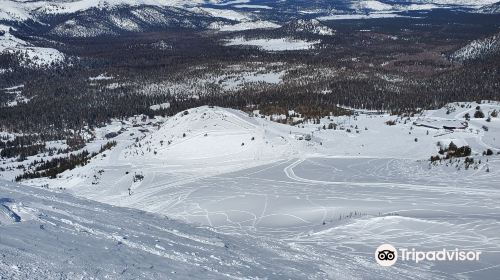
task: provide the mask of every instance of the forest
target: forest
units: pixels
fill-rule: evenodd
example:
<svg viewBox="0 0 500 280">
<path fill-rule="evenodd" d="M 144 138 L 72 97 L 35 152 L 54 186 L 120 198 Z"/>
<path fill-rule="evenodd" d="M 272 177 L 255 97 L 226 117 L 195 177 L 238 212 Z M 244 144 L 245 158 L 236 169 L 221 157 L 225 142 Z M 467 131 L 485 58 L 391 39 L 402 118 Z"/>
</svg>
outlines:
<svg viewBox="0 0 500 280">
<path fill-rule="evenodd" d="M 0 89 L 23 85 L 21 94 L 25 101 L 13 106 L 6 105 L 15 97 L 10 93 L 0 94 L 0 131 L 32 134 L 45 139 L 61 139 L 105 124 L 112 119 L 119 119 L 141 114 L 151 117 L 155 115 L 173 115 L 186 109 L 202 105 L 230 107 L 248 111 L 259 109 L 269 114 L 296 110 L 308 119 L 330 114 L 348 114 L 344 107 L 383 110 L 396 114 L 412 113 L 420 109 L 436 108 L 455 101 L 498 100 L 500 89 L 500 55 L 496 54 L 485 59 L 462 62 L 456 62 L 449 58 L 453 52 L 473 39 L 494 35 L 499 25 L 490 17 L 452 15 L 451 19 L 458 23 L 449 25 L 438 13 L 424 20 L 428 25 L 420 24 L 419 19 L 387 19 L 352 22 L 322 22 L 326 27 L 336 30 L 334 36 L 325 36 L 304 32 L 295 32 L 288 26 L 272 30 L 246 31 L 230 33 L 218 33 L 183 28 L 94 38 L 65 38 L 49 35 L 60 43 L 59 49 L 68 55 L 65 62 L 48 67 L 32 68 L 21 66 L 15 53 L 0 54 L 0 68 L 11 70 L 1 74 Z M 236 36 L 251 38 L 277 38 L 286 37 L 321 42 L 312 50 L 269 52 L 253 47 L 225 46 L 224 41 Z M 245 82 L 244 76 L 271 74 L 279 73 L 280 83 L 256 82 Z M 168 103 L 170 107 L 153 110 L 151 105 Z M 228 80 L 238 85 L 228 88 Z M 3 152 L 16 154 L 15 150 Z M 30 146 L 36 150 L 42 147 Z"/>
</svg>

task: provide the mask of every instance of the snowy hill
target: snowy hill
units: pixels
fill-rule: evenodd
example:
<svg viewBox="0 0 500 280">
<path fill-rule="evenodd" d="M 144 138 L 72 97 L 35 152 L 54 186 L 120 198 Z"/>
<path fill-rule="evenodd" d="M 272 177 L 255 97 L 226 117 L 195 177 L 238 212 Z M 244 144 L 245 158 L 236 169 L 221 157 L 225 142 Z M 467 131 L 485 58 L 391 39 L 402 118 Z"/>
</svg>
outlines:
<svg viewBox="0 0 500 280">
<path fill-rule="evenodd" d="M 492 55 L 499 54 L 500 52 L 500 33 L 495 35 L 484 39 L 475 40 L 471 42 L 465 46 L 456 51 L 450 56 L 452 60 L 462 61 L 473 60 L 478 59 L 485 58 Z"/>
<path fill-rule="evenodd" d="M 351 1 L 351 8 L 359 12 L 387 12 L 421 10 L 431 10 L 437 8 L 463 7 L 474 8 L 479 8 L 486 7 L 497 2 L 496 0 L 461 0 L 457 1 L 453 0 L 421 0 L 399 1 L 387 0 L 383 1 L 367 0 Z"/>
<path fill-rule="evenodd" d="M 128 0 L 88 0 L 66 1 L 28 1 L 6 0 L 2 0 L 2 10 L 0 13 L 0 19 L 2 20 L 23 21 L 31 18 L 36 19 L 41 16 L 46 15 L 71 14 L 92 9 L 105 10 L 109 10 L 123 6 L 134 7 L 151 5 L 149 6 L 166 7 L 180 7 L 188 5 L 194 5 L 204 2 L 194 0 L 187 3 L 185 1 L 173 0 L 162 1 L 148 0 L 144 1 Z"/>
<path fill-rule="evenodd" d="M 132 127 L 126 128 L 122 126 L 127 132 L 122 134 L 116 139 L 120 141 L 119 145 L 105 157 L 100 157 L 87 166 L 66 173 L 59 182 L 61 187 L 70 188 L 95 199 L 102 198 L 108 202 L 114 201 L 111 197 L 123 199 L 123 203 L 143 204 L 138 195 L 129 197 L 129 187 L 132 192 L 148 194 L 152 186 L 160 184 L 173 184 L 177 182 L 190 181 L 278 161 L 285 158 L 299 157 L 306 153 L 314 153 L 320 145 L 303 141 L 297 141 L 295 132 L 301 130 L 285 125 L 277 124 L 261 118 L 251 117 L 241 111 L 205 106 L 188 110 L 166 120 L 159 128 L 151 126 L 146 133 L 139 132 L 142 128 Z M 134 182 L 135 174 L 140 174 L 145 179 Z M 151 208 L 157 208 L 158 204 L 151 204 Z M 109 185 L 106 189 L 101 188 L 102 185 Z M 99 191 L 103 191 L 109 195 L 104 195 Z M 126 137 L 129 133 L 135 135 Z M 77 186 L 87 186 L 82 189 Z M 168 167 L 168 171 L 163 169 Z"/>
<path fill-rule="evenodd" d="M 294 249 L 277 242 L 249 237 L 234 237 L 220 234 L 210 229 L 192 226 L 160 216 L 136 210 L 115 207 L 73 197 L 66 194 L 0 181 L 0 251 L 0 279 L 57 279 L 66 278 L 77 279 L 189 279 L 201 277 L 205 279 L 323 279 L 327 276 L 319 267 L 320 263 L 303 255 L 300 260 L 294 259 Z"/>
<path fill-rule="evenodd" d="M 384 11 L 390 10 L 394 7 L 392 5 L 386 4 L 382 2 L 376 1 L 357 1 L 352 3 L 351 7 L 354 9 L 359 10 L 365 10 Z"/>
<path fill-rule="evenodd" d="M 460 6 L 479 7 L 492 4 L 498 2 L 497 0 L 409 0 L 403 2 L 417 4 L 433 4 L 446 6 L 447 5 L 456 6 Z M 387 0 L 383 2 L 392 3 L 402 2 L 403 1 L 396 0 Z"/>
<path fill-rule="evenodd" d="M 182 1 L 136 1 L 132 0 L 102 1 L 87 0 L 77 1 L 56 1 L 52 2 L 40 1 L 24 1 L 2 0 L 0 4 L 0 32 L 5 33 L 0 35 L 0 53 L 14 53 L 21 58 L 20 62 L 25 66 L 49 66 L 64 60 L 65 55 L 53 48 L 39 47 L 18 38 L 31 37 L 42 38 L 49 37 L 62 39 L 69 38 L 83 38 L 103 36 L 114 36 L 126 33 L 163 30 L 167 28 L 186 28 L 191 29 L 207 27 L 216 20 L 211 15 L 204 13 L 195 13 L 191 6 L 199 4 L 203 1 L 193 1 L 189 3 Z M 222 24 L 229 23 L 222 18 Z"/>
<path fill-rule="evenodd" d="M 478 9 L 477 12 L 487 14 L 500 14 L 500 2 L 496 2 L 498 3 L 492 3 L 494 4 L 484 6 Z"/>
<path fill-rule="evenodd" d="M 208 279 L 265 277 L 271 279 L 386 279 L 390 278 L 433 279 L 490 279 L 499 272 L 499 267 L 490 265 L 499 261 L 498 223 L 492 222 L 500 214 L 498 209 L 500 168 L 499 119 L 476 117 L 479 110 L 488 116 L 500 110 L 499 102 L 465 102 L 450 104 L 443 108 L 401 118 L 382 113 L 358 110 L 354 116 L 324 117 L 317 123 L 308 122 L 295 126 L 275 123 L 255 112 L 251 114 L 235 110 L 207 106 L 194 108 L 165 119 L 117 121 L 96 131 L 96 143 L 89 144 L 89 150 L 103 142 L 103 136 L 117 130 L 117 146 L 97 156 L 88 164 L 63 173 L 55 179 L 33 179 L 23 183 L 58 189 L 101 202 L 143 210 L 154 214 L 108 206 L 37 188 L 20 187 L 9 183 L 0 186 L 4 207 L 0 213 L 0 245 L 7 254 L 0 262 L 6 271 L 20 275 L 35 268 L 60 272 L 61 262 L 69 263 L 68 273 L 88 273 L 88 267 L 98 267 L 100 276 L 122 272 L 131 277 L 147 277 L 174 272 L 173 279 L 182 279 L 205 272 Z M 387 270 L 375 264 L 372 251 L 379 245 L 388 242 L 402 248 L 438 249 L 443 248 L 466 248 L 482 250 L 482 261 L 464 264 L 457 262 L 429 267 L 409 262 Z M 472 163 L 453 158 L 430 162 L 430 156 L 439 155 L 440 148 L 451 146 L 451 142 L 471 148 Z M 156 213 L 197 225 L 209 226 L 215 230 L 208 230 L 160 218 Z M 19 243 L 17 235 L 26 240 L 42 240 L 46 246 L 36 247 L 30 242 Z M 10 268 L 17 260 L 30 264 L 18 269 Z M 42 259 L 38 256 L 52 252 L 53 246 L 63 249 Z M 99 244 L 97 253 L 82 244 Z M 134 265 L 136 253 L 144 265 Z M 187 272 L 191 264 L 197 266 L 192 275 Z M 104 258 L 109 254 L 117 254 L 118 258 Z M 36 252 L 31 255 L 23 253 L 23 249 Z M 167 258 L 168 265 L 158 265 Z M 483 154 L 488 148 L 492 151 L 490 155 Z"/>
<path fill-rule="evenodd" d="M 5 25 L 0 24 L 0 31 L 3 35 L 0 35 L 0 54 L 5 52 L 17 54 L 21 61 L 26 65 L 37 67 L 48 66 L 55 64 L 61 63 L 65 59 L 65 55 L 55 49 L 51 48 L 37 47 L 23 40 L 16 37 L 11 33 L 12 27 Z"/>
<path fill-rule="evenodd" d="M 80 12 L 64 20 L 53 25 L 50 34 L 62 37 L 94 37 L 106 35 L 111 36 L 129 32 L 139 32 L 151 30 L 159 30 L 170 27 L 191 28 L 202 28 L 208 25 L 212 21 L 206 16 L 193 13 L 184 9 L 172 7 L 142 6 L 135 6 L 131 7 L 125 6 L 119 6 L 112 9 L 107 9 L 103 10 L 93 9 Z"/>
</svg>

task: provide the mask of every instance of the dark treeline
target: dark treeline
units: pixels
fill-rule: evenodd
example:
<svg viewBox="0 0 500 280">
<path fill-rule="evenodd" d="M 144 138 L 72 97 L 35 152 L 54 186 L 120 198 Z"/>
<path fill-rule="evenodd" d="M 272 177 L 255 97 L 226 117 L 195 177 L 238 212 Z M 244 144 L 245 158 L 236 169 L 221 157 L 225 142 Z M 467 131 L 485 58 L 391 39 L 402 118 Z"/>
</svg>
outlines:
<svg viewBox="0 0 500 280">
<path fill-rule="evenodd" d="M 88 151 L 85 150 L 80 153 L 76 154 L 72 154 L 67 157 L 61 157 L 52 159 L 47 161 L 37 162 L 37 166 L 34 171 L 27 172 L 23 174 L 16 177 L 15 180 L 18 181 L 25 179 L 30 179 L 43 177 L 56 178 L 57 174 L 59 174 L 67 170 L 73 169 L 77 166 L 82 166 L 86 165 L 91 158 L 96 155 L 96 153 L 91 155 Z"/>
<path fill-rule="evenodd" d="M 20 175 L 15 178 L 16 181 L 20 181 L 24 179 L 31 179 L 44 177 L 55 178 L 59 174 L 67 170 L 71 170 L 78 166 L 83 166 L 87 164 L 92 158 L 114 147 L 118 143 L 115 141 L 111 141 L 102 146 L 98 152 L 89 153 L 87 150 L 84 150 L 79 153 L 70 154 L 67 156 L 61 157 L 57 157 L 47 160 L 42 159 L 31 162 L 28 168 L 29 170 Z"/>
<path fill-rule="evenodd" d="M 491 61 L 479 64 L 473 64 L 431 77 L 397 84 L 394 90 L 394 84 L 370 75 L 362 79 L 351 79 L 347 77 L 335 77 L 309 80 L 305 83 L 299 80 L 285 83 L 275 86 L 257 86 L 244 88 L 235 92 L 223 92 L 216 87 L 213 91 L 200 92 L 195 99 L 189 96 L 172 96 L 167 88 L 163 93 L 138 93 L 136 88 L 125 86 L 114 89 L 94 88 L 86 83 L 61 83 L 51 88 L 48 82 L 43 90 L 27 87 L 25 93 L 34 95 L 28 103 L 22 103 L 17 106 L 0 108 L 1 129 L 16 132 L 37 132 L 58 131 L 66 129 L 81 129 L 86 126 L 91 128 L 105 124 L 112 118 L 124 118 L 139 114 L 151 116 L 155 114 L 172 115 L 188 108 L 204 105 L 212 105 L 242 109 L 264 107 L 270 105 L 291 109 L 302 108 L 307 117 L 307 107 L 314 108 L 324 107 L 324 111 L 335 112 L 337 105 L 369 109 L 379 109 L 397 112 L 411 111 L 418 108 L 436 108 L 455 101 L 498 100 L 500 96 L 500 86 L 496 81 L 500 80 L 499 61 L 498 57 Z M 150 105 L 170 102 L 170 108 L 162 111 L 151 111 Z"/>
</svg>

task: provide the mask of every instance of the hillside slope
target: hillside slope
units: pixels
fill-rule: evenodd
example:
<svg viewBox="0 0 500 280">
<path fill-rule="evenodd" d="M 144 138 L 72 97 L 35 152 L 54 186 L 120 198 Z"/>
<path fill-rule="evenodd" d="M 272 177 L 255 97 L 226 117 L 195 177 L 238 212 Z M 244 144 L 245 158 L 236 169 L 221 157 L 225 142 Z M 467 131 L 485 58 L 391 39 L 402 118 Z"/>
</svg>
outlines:
<svg viewBox="0 0 500 280">
<path fill-rule="evenodd" d="M 495 35 L 487 38 L 475 40 L 466 45 L 454 52 L 451 56 L 452 59 L 458 61 L 466 61 L 470 60 L 483 59 L 496 54 L 500 54 L 500 32 Z"/>
<path fill-rule="evenodd" d="M 0 278 L 5 279 L 167 279 L 188 279 L 199 278 L 202 274 L 204 279 L 324 279 L 325 275 L 318 267 L 319 263 L 302 259 L 298 262 L 294 260 L 294 250 L 279 243 L 247 237 L 232 237 L 219 234 L 209 229 L 191 226 L 158 215 L 148 214 L 141 211 L 115 207 L 77 198 L 67 194 L 0 181 L 0 188 Z"/>
</svg>

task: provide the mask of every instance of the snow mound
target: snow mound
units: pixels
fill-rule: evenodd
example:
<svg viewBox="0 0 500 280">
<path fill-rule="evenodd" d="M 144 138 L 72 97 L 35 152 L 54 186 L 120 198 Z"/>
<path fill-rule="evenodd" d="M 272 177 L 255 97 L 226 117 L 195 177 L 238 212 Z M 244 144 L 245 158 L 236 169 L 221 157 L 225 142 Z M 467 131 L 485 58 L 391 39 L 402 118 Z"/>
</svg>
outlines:
<svg viewBox="0 0 500 280">
<path fill-rule="evenodd" d="M 30 208 L 26 207 L 21 203 L 16 203 L 13 199 L 7 198 L 0 198 L 0 225 L 5 225 L 22 222 L 30 220 L 35 219 L 37 215 L 37 212 Z"/>
<path fill-rule="evenodd" d="M 239 161 L 252 161 L 278 158 L 282 156 L 289 147 L 290 141 L 279 132 L 267 129 L 256 120 L 239 111 L 214 107 L 205 106 L 184 111 L 169 119 L 161 128 L 126 151 L 124 156 L 137 155 L 142 159 L 144 153 L 158 160 L 163 160 L 167 159 L 171 162 L 195 161 L 221 163 Z"/>
</svg>

